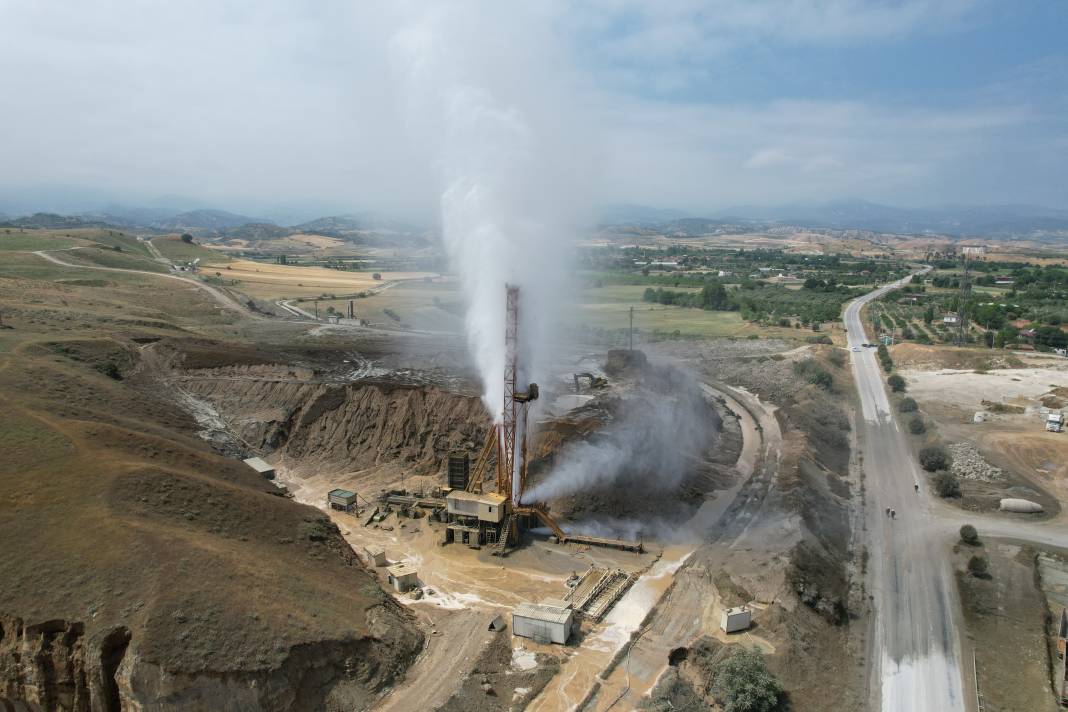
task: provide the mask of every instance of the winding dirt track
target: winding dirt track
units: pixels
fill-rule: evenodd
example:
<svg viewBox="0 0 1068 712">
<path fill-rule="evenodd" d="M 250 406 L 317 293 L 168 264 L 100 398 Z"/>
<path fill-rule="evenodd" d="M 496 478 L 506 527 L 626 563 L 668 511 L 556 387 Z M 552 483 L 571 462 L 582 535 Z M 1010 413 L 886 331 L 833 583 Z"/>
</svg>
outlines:
<svg viewBox="0 0 1068 712">
<path fill-rule="evenodd" d="M 70 263 L 59 258 L 53 252 L 41 250 L 32 253 L 58 265 L 73 268 L 144 275 L 180 281 L 205 291 L 218 303 L 223 307 L 243 314 L 255 319 L 262 319 L 263 317 L 248 310 L 239 302 L 225 292 L 203 282 L 177 275 L 142 270 Z"/>
</svg>

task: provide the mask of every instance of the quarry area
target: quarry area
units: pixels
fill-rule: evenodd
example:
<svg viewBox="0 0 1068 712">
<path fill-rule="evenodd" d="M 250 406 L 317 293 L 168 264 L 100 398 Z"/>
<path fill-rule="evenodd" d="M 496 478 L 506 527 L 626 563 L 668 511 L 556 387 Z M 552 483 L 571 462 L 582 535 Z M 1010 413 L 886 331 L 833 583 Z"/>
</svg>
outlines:
<svg viewBox="0 0 1068 712">
<path fill-rule="evenodd" d="M 850 302 L 842 323 L 822 323 L 816 333 L 773 326 L 755 337 L 657 337 L 638 326 L 527 343 L 523 288 L 502 285 L 495 382 L 457 331 L 413 327 L 414 314 L 453 314 L 458 282 L 417 271 L 383 273 L 382 283 L 330 312 L 270 286 L 258 296 L 187 273 L 189 263 L 145 252 L 145 265 L 84 263 L 67 249 L 9 251 L 0 289 L 4 445 L 4 538 L 21 543 L 0 552 L 0 700 L 29 709 L 212 709 L 214 699 L 248 710 L 503 710 L 720 709 L 728 698 L 717 680 L 735 665 L 763 671 L 773 698 L 795 710 L 916 709 L 1055 709 L 1068 581 L 1066 448 L 1057 418 L 1068 402 L 1068 361 L 1055 353 L 902 343 L 882 351 L 869 344 L 871 303 L 908 283 L 890 282 Z M 375 308 L 399 315 L 391 324 L 362 316 Z M 305 285 L 318 274 L 309 267 L 291 277 Z M 132 252 L 146 241 L 111 235 Z M 915 625 L 894 622 L 908 608 Z"/>
<path fill-rule="evenodd" d="M 1068 361 L 1054 351 L 890 342 L 874 321 L 875 304 L 927 277 L 922 267 L 849 294 L 843 320 L 803 330 L 772 320 L 755 335 L 687 338 L 648 330 L 653 315 L 631 312 L 639 325 L 571 331 L 538 341 L 523 317 L 538 292 L 504 284 L 492 301 L 501 318 L 488 340 L 500 353 L 488 364 L 473 354 L 456 314 L 462 281 L 415 269 L 377 274 L 361 297 L 289 298 L 288 287 L 311 284 L 325 268 L 275 266 L 263 288 L 203 279 L 191 262 L 164 256 L 170 240 L 88 230 L 64 241 L 42 230 L 32 250 L 7 250 L 0 282 L 4 465 L 3 549 L 0 556 L 0 701 L 17 710 L 214 709 L 218 699 L 239 710 L 496 710 L 731 709 L 722 681 L 735 668 L 761 676 L 768 700 L 795 710 L 918 709 L 1056 709 L 1063 673 L 1068 570 L 1066 455 L 1061 413 L 1068 405 Z M 76 256 L 105 238 L 143 256 L 105 265 Z M 224 261 L 194 241 L 191 252 Z"/>
<path fill-rule="evenodd" d="M 767 339 L 650 342 L 630 348 L 561 341 L 545 352 L 541 383 L 525 383 L 521 288 L 501 289 L 506 367 L 499 374 L 505 417 L 495 423 L 460 335 L 395 329 L 261 310 L 243 294 L 168 272 L 80 264 L 63 252 L 12 252 L 0 286 L 4 343 L 5 539 L 21 543 L 1 553 L 0 698 L 50 709 L 206 709 L 224 697 L 237 709 L 537 710 L 668 708 L 681 699 L 715 704 L 707 678 L 736 648 L 758 649 L 797 709 L 854 709 L 864 693 L 867 603 L 856 571 L 860 558 L 854 512 L 862 490 L 852 445 L 848 366 L 842 350 L 829 344 Z M 820 371 L 832 381 L 816 386 L 803 375 Z"/>
</svg>

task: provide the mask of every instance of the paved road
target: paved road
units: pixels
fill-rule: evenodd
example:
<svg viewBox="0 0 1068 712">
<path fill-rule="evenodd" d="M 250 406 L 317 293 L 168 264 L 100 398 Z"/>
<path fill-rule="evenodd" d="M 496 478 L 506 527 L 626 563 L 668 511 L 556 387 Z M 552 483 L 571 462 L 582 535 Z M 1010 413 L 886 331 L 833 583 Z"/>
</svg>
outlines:
<svg viewBox="0 0 1068 712">
<path fill-rule="evenodd" d="M 908 281 L 904 280 L 879 289 L 848 304 L 844 317 L 850 346 L 861 349 L 851 353 L 854 377 L 859 391 L 863 417 L 858 422 L 866 480 L 869 550 L 869 588 L 875 608 L 871 707 L 886 712 L 949 712 L 968 709 L 964 691 L 956 616 L 958 596 L 944 543 L 947 524 L 931 516 L 932 506 L 925 492 L 917 493 L 913 486 L 923 482 L 903 433 L 893 415 L 875 350 L 862 347 L 868 340 L 859 316 L 863 305 Z M 895 521 L 883 513 L 888 506 L 899 512 Z"/>
</svg>

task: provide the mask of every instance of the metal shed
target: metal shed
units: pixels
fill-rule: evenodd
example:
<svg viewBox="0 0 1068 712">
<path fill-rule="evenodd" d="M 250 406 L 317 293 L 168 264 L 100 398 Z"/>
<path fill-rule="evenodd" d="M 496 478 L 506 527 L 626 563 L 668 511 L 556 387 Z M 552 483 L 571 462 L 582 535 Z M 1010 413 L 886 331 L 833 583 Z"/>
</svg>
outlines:
<svg viewBox="0 0 1068 712">
<path fill-rule="evenodd" d="M 514 609 L 512 617 L 512 627 L 514 635 L 529 638 L 541 643 L 566 644 L 574 628 L 575 614 L 573 608 L 554 605 L 544 602 L 540 604 L 526 603 L 521 604 Z"/>
<path fill-rule="evenodd" d="M 477 517 L 479 521 L 494 523 L 500 523 L 504 518 L 505 497 L 495 494 L 475 494 L 453 489 L 446 497 L 447 510 L 450 515 Z"/>
<path fill-rule="evenodd" d="M 418 586 L 418 577 L 416 569 L 409 563 L 403 562 L 394 565 L 387 568 L 389 582 L 398 592 L 403 593 Z"/>
<path fill-rule="evenodd" d="M 335 489 L 328 492 L 327 501 L 331 508 L 344 511 L 351 511 L 356 505 L 357 501 L 357 497 L 356 493 L 342 489 Z"/>
<path fill-rule="evenodd" d="M 752 619 L 752 614 L 750 610 L 744 606 L 742 607 L 725 609 L 721 616 L 721 629 L 727 633 L 733 633 L 739 631 L 749 629 Z"/>
<path fill-rule="evenodd" d="M 382 547 L 376 546 L 366 546 L 364 549 L 365 554 L 369 563 L 376 567 L 384 566 L 387 562 L 385 551 Z"/>
<path fill-rule="evenodd" d="M 273 480 L 275 477 L 275 468 L 259 457 L 252 457 L 244 460 L 244 463 L 256 471 L 260 475 L 269 480 Z"/>
</svg>

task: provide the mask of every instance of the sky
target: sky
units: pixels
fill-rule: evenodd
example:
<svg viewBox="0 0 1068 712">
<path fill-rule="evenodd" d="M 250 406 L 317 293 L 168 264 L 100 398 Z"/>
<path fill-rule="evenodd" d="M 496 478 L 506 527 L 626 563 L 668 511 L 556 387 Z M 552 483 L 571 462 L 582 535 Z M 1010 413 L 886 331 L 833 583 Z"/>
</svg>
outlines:
<svg viewBox="0 0 1068 712">
<path fill-rule="evenodd" d="M 1068 209 L 1068 3 L 1063 0 L 793 0 L 735 1 L 545 0 L 538 2 L 297 2 L 224 0 L 31 2 L 0 0 L 0 208 L 86 209 L 103 203 L 204 205 L 260 214 L 374 211 L 425 218 L 439 213 L 443 186 L 455 159 L 436 84 L 482 93 L 493 107 L 528 126 L 556 181 L 564 170 L 590 204 L 632 203 L 704 213 L 734 206 L 821 202 L 853 197 L 902 206 L 1023 203 Z M 411 53 L 412 43 L 434 51 Z"/>
</svg>

